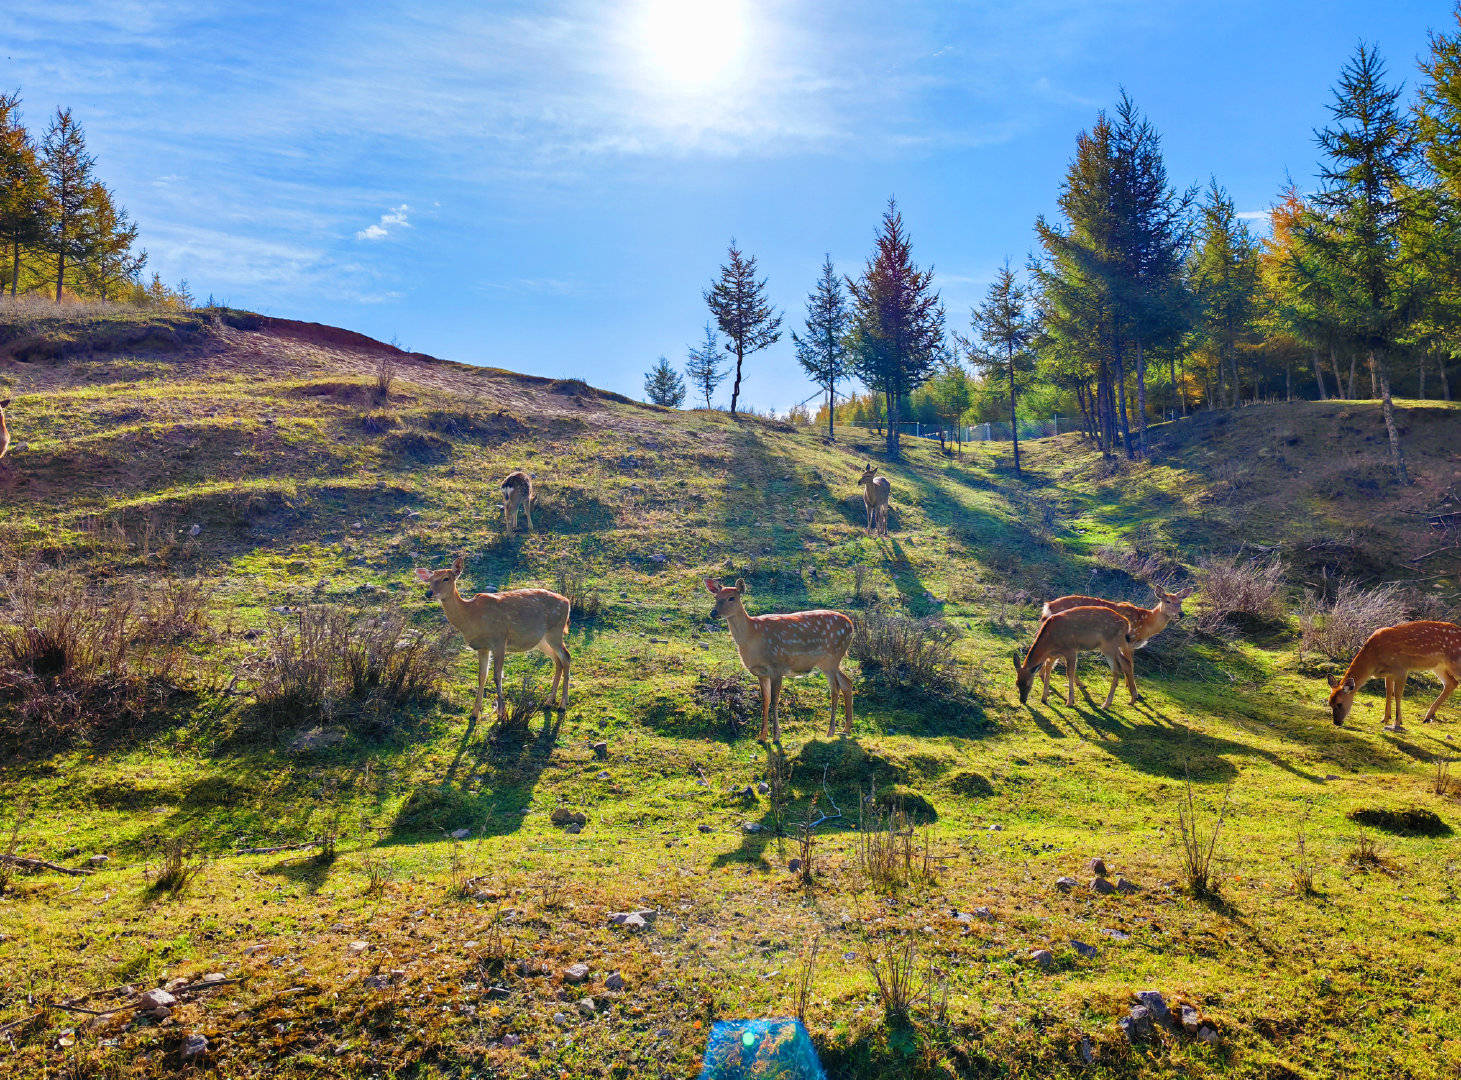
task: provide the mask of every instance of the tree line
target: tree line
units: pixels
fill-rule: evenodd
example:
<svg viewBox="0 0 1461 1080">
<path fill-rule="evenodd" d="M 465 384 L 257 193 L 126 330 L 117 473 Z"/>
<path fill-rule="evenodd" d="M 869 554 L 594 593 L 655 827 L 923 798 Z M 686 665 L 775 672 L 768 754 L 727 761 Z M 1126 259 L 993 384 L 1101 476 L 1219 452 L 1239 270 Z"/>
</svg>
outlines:
<svg viewBox="0 0 1461 1080">
<path fill-rule="evenodd" d="M 917 266 L 903 216 L 890 199 L 862 272 L 842 276 L 827 257 L 807 302 L 803 328 L 791 334 L 797 360 L 820 394 L 816 418 L 834 438 L 836 421 L 863 420 L 883 427 L 890 455 L 898 454 L 899 423 L 916 419 L 954 432 L 967 423 L 1004 420 L 1014 429 L 1016 470 L 1020 418 L 1072 415 L 1106 456 L 1148 457 L 1148 424 L 1190 412 L 1276 399 L 1380 399 L 1395 471 L 1405 481 L 1407 472 L 1392 398 L 1438 396 L 1450 401 L 1456 360 L 1461 354 L 1461 8 L 1458 4 L 1448 31 L 1433 31 L 1410 99 L 1371 45 L 1359 45 L 1332 88 L 1328 122 L 1314 133 L 1319 159 L 1313 191 L 1288 182 L 1266 214 L 1268 229 L 1259 237 L 1218 180 L 1180 190 L 1169 181 L 1159 132 L 1126 93 L 1078 137 L 1051 216 L 1035 220 L 1035 250 L 1021 268 L 1005 263 L 963 330 L 950 327 L 930 269 Z M 709 408 L 718 387 L 731 378 L 730 412 L 739 408 L 748 358 L 780 339 L 782 317 L 770 303 L 755 260 L 731 242 L 727 259 L 704 295 L 710 315 L 702 343 L 690 349 L 684 379 L 663 356 L 645 384 L 650 400 L 679 406 L 690 393 Z"/>
<path fill-rule="evenodd" d="M 137 246 L 138 228 L 110 188 L 96 174 L 96 159 L 88 149 L 84 130 L 70 109 L 58 109 L 39 140 L 22 124 L 20 92 L 0 93 L 0 293 L 48 295 L 58 302 L 67 297 L 123 301 L 174 306 L 189 302 L 185 285 L 175 289 L 164 285 L 155 273 L 150 283 L 141 280 L 148 253 Z"/>
</svg>

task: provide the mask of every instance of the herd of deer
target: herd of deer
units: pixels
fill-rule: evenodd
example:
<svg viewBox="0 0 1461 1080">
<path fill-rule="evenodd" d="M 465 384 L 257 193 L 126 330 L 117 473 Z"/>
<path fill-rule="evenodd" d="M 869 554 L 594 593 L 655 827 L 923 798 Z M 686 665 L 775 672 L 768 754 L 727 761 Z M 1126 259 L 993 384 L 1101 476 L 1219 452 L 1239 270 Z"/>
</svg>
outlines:
<svg viewBox="0 0 1461 1080">
<path fill-rule="evenodd" d="M 711 617 L 725 620 L 744 667 L 759 680 L 762 706 L 761 740 L 779 740 L 779 703 L 784 678 L 822 671 L 828 682 L 831 697 L 828 736 L 835 734 L 839 700 L 844 706 L 844 733 L 851 734 L 853 717 L 853 680 L 840 668 L 853 639 L 854 621 L 843 613 L 827 610 L 753 616 L 744 608 L 745 581 L 728 586 L 713 577 L 703 583 L 714 599 Z M 1111 682 L 1102 708 L 1109 708 L 1123 676 L 1133 705 L 1140 700 L 1134 677 L 1134 653 L 1182 615 L 1182 604 L 1195 590 L 1169 592 L 1153 587 L 1157 603 L 1151 608 L 1085 595 L 1064 596 L 1044 603 L 1035 639 L 1023 659 L 1015 652 L 1016 683 L 1022 705 L 1026 702 L 1038 672 L 1043 682 L 1041 705 L 1048 702 L 1054 662 L 1063 661 L 1067 677 L 1066 705 L 1074 707 L 1078 657 L 1083 652 L 1101 652 L 1111 669 Z M 456 586 L 465 564 L 459 556 L 450 569 L 416 569 L 417 576 L 478 656 L 478 686 L 473 718 L 481 716 L 488 661 L 491 657 L 498 717 L 506 711 L 501 680 L 505 655 L 539 649 L 554 662 L 554 676 L 548 705 L 567 709 L 570 655 L 565 642 L 571 602 L 559 593 L 536 588 L 462 596 Z M 1381 629 L 1370 635 L 1341 680 L 1331 678 L 1330 706 L 1335 725 L 1344 724 L 1358 691 L 1370 678 L 1383 677 L 1386 683 L 1386 727 L 1401 731 L 1400 701 L 1409 672 L 1434 671 L 1441 676 L 1444 689 L 1424 716 L 1428 723 L 1461 680 L 1461 625 L 1422 620 Z M 857 481 L 863 487 L 867 533 L 886 536 L 891 486 L 869 463 Z M 535 494 L 530 476 L 515 470 L 501 484 L 506 532 L 514 536 L 519 512 L 526 513 L 530 532 Z M 0 411 L 0 457 L 9 442 Z"/>
</svg>

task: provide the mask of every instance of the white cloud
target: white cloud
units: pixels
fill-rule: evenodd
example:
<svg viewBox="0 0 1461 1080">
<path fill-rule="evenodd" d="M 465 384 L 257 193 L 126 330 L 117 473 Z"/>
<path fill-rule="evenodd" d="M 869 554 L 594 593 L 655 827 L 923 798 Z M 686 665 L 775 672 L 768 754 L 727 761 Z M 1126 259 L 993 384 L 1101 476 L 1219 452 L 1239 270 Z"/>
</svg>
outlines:
<svg viewBox="0 0 1461 1080">
<path fill-rule="evenodd" d="M 1269 220 L 1270 216 L 1270 212 L 1266 210 L 1247 211 L 1237 212 L 1235 216 L 1241 220 L 1255 222 L 1265 222 Z"/>
<path fill-rule="evenodd" d="M 383 213 L 378 222 L 355 233 L 356 239 L 371 241 L 383 239 L 388 235 L 391 229 L 399 227 L 409 228 L 410 224 L 406 217 L 410 207 L 406 204 L 402 204 Z"/>
</svg>

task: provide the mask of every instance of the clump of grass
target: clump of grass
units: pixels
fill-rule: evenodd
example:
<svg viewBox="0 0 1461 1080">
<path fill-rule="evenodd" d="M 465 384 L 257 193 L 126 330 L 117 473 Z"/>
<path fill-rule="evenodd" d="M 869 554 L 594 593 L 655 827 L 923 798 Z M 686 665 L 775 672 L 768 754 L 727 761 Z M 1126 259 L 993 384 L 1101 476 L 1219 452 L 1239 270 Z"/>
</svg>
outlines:
<svg viewBox="0 0 1461 1080">
<path fill-rule="evenodd" d="M 700 671 L 691 690 L 692 698 L 700 707 L 710 713 L 714 723 L 729 737 L 737 737 L 747 724 L 758 719 L 759 706 L 750 681 L 739 669 L 724 667 L 709 671 Z"/>
<path fill-rule="evenodd" d="M 814 938 L 809 942 L 798 971 L 796 997 L 796 1017 L 805 1026 L 812 985 L 815 974 L 822 941 L 822 932 L 818 931 Z"/>
<path fill-rule="evenodd" d="M 1196 803 L 1193 784 L 1188 777 L 1178 808 L 1179 841 L 1181 845 L 1184 879 L 1191 895 L 1201 899 L 1214 898 L 1219 895 L 1222 883 L 1221 865 L 1216 855 L 1221 834 L 1231 808 L 1231 785 L 1225 786 L 1222 802 L 1218 810 L 1204 823 Z"/>
<path fill-rule="evenodd" d="M 602 597 L 598 590 L 586 585 L 582 571 L 575 569 L 560 568 L 556 574 L 554 590 L 569 600 L 572 620 L 580 624 L 597 620 L 602 613 L 603 607 Z"/>
<path fill-rule="evenodd" d="M 1390 862 L 1384 855 L 1375 840 L 1367 835 L 1361 835 L 1356 841 L 1354 848 L 1346 855 L 1346 863 L 1353 868 L 1362 871 L 1390 869 Z"/>
<path fill-rule="evenodd" d="M 891 891 L 917 885 L 929 885 L 936 881 L 936 868 L 931 846 L 931 831 L 926 827 L 919 829 L 900 806 L 880 807 L 874 795 L 863 799 L 859 814 L 859 825 L 856 837 L 857 864 L 864 880 L 871 887 L 880 891 Z"/>
<path fill-rule="evenodd" d="M 165 895 L 171 898 L 179 896 L 202 871 L 205 864 L 201 858 L 191 861 L 191 853 L 182 838 L 168 838 L 161 841 L 159 866 L 149 881 L 148 892 L 154 895 Z"/>
<path fill-rule="evenodd" d="M 405 615 L 393 611 L 363 619 L 336 605 L 305 608 L 289 621 L 275 621 L 271 626 L 256 697 L 256 710 L 265 719 L 294 726 L 307 722 L 347 721 L 367 735 L 380 735 L 394 727 L 394 711 L 406 705 L 434 699 L 442 694 L 455 651 L 449 627 L 427 634 L 407 628 Z"/>
<path fill-rule="evenodd" d="M 1312 808 L 1307 808 L 1296 826 L 1294 854 L 1289 858 L 1292 879 L 1296 892 L 1301 896 L 1314 896 L 1318 862 L 1309 845 L 1308 825 Z"/>
<path fill-rule="evenodd" d="M 383 353 L 377 360 L 375 372 L 374 392 L 375 400 L 379 403 L 388 403 L 397 374 L 398 365 L 395 357 L 388 353 Z"/>
<path fill-rule="evenodd" d="M 1435 773 L 1433 779 L 1433 793 L 1441 797 L 1452 797 L 1458 792 L 1457 784 L 1452 779 L 1450 773 L 1451 760 L 1439 759 L 1435 763 Z"/>
<path fill-rule="evenodd" d="M 494 737 L 524 738 L 530 733 L 532 717 L 545 710 L 544 697 L 530 673 L 524 673 L 519 683 L 504 688 L 504 713 L 494 721 Z"/>
<path fill-rule="evenodd" d="M 364 893 L 369 896 L 378 896 L 384 893 L 387 884 L 391 877 L 391 867 L 375 849 L 366 849 L 361 856 L 361 866 L 366 878 Z"/>
<path fill-rule="evenodd" d="M 874 982 L 886 1022 L 892 1026 L 906 1026 L 911 1022 L 916 1001 L 928 988 L 926 984 L 920 988 L 917 972 L 917 944 L 913 933 L 889 934 L 876 941 L 863 930 L 863 963 Z"/>
<path fill-rule="evenodd" d="M 1230 625 L 1272 623 L 1281 620 L 1284 614 L 1283 603 L 1287 566 L 1275 556 L 1265 561 L 1245 558 L 1240 554 L 1227 557 L 1206 557 L 1198 564 L 1197 585 L 1203 606 L 1197 618 L 1198 629 L 1215 634 Z"/>
<path fill-rule="evenodd" d="M 850 655 L 861 663 L 864 678 L 892 689 L 930 693 L 939 696 L 950 696 L 959 689 L 958 667 L 952 645 L 958 631 L 939 617 L 916 619 L 895 612 L 869 611 L 856 620 Z"/>
</svg>

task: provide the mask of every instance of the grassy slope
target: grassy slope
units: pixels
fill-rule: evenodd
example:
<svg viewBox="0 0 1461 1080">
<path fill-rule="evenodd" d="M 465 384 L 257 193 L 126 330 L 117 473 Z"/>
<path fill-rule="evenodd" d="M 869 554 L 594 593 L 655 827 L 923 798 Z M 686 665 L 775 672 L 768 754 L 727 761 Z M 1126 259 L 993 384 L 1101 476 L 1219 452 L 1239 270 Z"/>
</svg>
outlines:
<svg viewBox="0 0 1461 1080">
<path fill-rule="evenodd" d="M 409 570 L 468 553 L 466 586 L 546 584 L 577 567 L 604 598 L 604 616 L 572 631 L 575 701 L 528 746 L 503 745 L 465 724 L 474 661 L 464 650 L 456 697 L 392 741 L 296 755 L 288 740 L 239 736 L 240 701 L 206 692 L 194 713 L 136 742 L 0 763 L 5 819 L 30 802 L 20 850 L 38 857 L 110 853 L 110 867 L 89 878 L 23 877 L 0 901 L 0 1026 L 28 1015 L 31 1002 L 220 969 L 240 980 L 158 1026 L 59 1012 L 19 1027 L 7 1074 L 150 1075 L 175 1070 L 184 1033 L 205 1032 L 218 1074 L 568 1076 L 691 1075 L 712 1018 L 787 1014 L 805 942 L 824 933 L 808 1023 L 834 1075 L 1451 1076 L 1461 1067 L 1461 962 L 1457 961 L 1454 839 L 1377 836 L 1389 868 L 1365 873 L 1344 861 L 1361 831 L 1344 816 L 1359 806 L 1423 805 L 1456 816 L 1430 789 L 1433 756 L 1449 752 L 1451 724 L 1382 737 L 1372 692 L 1344 731 L 1328 723 L 1322 679 L 1299 674 L 1291 635 L 1227 645 L 1173 630 L 1138 656 L 1142 705 L 1018 707 L 1007 656 L 1032 633 L 1040 595 L 1079 589 L 1139 593 L 1098 552 L 1127 544 L 1185 563 L 1244 542 L 1282 546 L 1301 570 L 1414 576 L 1400 560 L 1427 550 L 1427 535 L 1406 516 L 1457 482 L 1456 410 L 1406 405 L 1415 490 L 1390 490 L 1382 466 L 1383 428 L 1368 404 L 1278 407 L 1202 419 L 1155 436 L 1161 464 L 1107 471 L 1072 436 L 1028 445 L 1029 480 L 1015 484 L 1000 448 L 973 448 L 957 463 L 920 444 L 895 468 L 891 539 L 863 538 L 856 471 L 877 449 L 707 413 L 667 413 L 509 375 L 405 357 L 390 405 L 373 410 L 366 385 L 383 351 L 315 329 L 275 324 L 210 330 L 173 353 L 132 349 L 0 367 L 18 395 L 10 421 L 23 448 L 0 477 L 4 553 L 37 552 L 86 567 L 100 580 L 140 573 L 202 575 L 211 585 L 221 638 L 196 658 L 211 686 L 248 674 L 274 609 L 319 601 L 401 606 L 423 626 L 437 625 Z M 740 827 L 770 814 L 726 794 L 763 776 L 765 752 L 748 737 L 728 738 L 692 697 L 697 672 L 736 663 L 727 634 L 708 624 L 703 575 L 745 576 L 753 611 L 856 606 L 855 566 L 866 566 L 865 588 L 917 615 L 941 612 L 964 632 L 957 645 L 980 704 L 944 710 L 859 689 L 855 746 L 823 741 L 825 684 L 796 684 L 783 723 L 799 817 L 831 759 L 842 782 L 898 782 L 936 807 L 937 883 L 887 896 L 865 888 L 854 867 L 854 831 L 823 829 L 816 887 L 803 892 L 784 868 L 795 847 Z M 866 926 L 911 929 L 950 980 L 950 1029 L 888 1030 L 856 953 Z M 1222 903 L 1183 896 L 1174 822 L 1186 772 L 1206 810 L 1232 785 Z M 1129 1051 L 1113 1027 L 1135 988 L 1194 1003 L 1223 1028 L 1221 1048 L 1177 1038 Z M 492 965 L 499 930 L 519 956 L 592 965 L 601 1015 L 582 1021 L 555 977 L 500 977 Z M 145 873 L 161 836 L 190 836 L 212 860 L 177 900 L 150 896 Z M 540 479 L 539 534 L 508 543 L 496 517 L 496 479 L 515 466 Z M 1058 893 L 1051 884 L 1099 854 L 1146 888 L 1130 898 Z M 237 857 L 232 848 L 309 839 L 338 819 L 347 836 L 332 864 L 291 853 Z M 1318 896 L 1296 896 L 1288 864 L 1301 820 L 1320 865 Z M 645 938 L 605 929 L 605 913 L 643 904 L 664 912 Z M 547 820 L 559 805 L 587 811 L 590 826 L 571 836 Z M 397 988 L 370 991 L 360 981 L 375 969 L 407 972 Z M 501 900 L 460 899 L 451 884 L 465 874 Z M 995 917 L 968 927 L 949 916 L 983 904 Z M 601 977 L 616 969 L 630 988 L 604 997 Z M 1027 960 L 1039 946 L 1056 952 L 1048 972 Z M 1097 1065 L 1081 1066 L 1080 1036 L 1093 1039 Z M 1077 957 L 1071 939 L 1099 946 L 1095 960 Z M 459 825 L 476 830 L 465 845 L 443 835 Z M 509 677 L 546 663 L 513 658 Z"/>
</svg>

